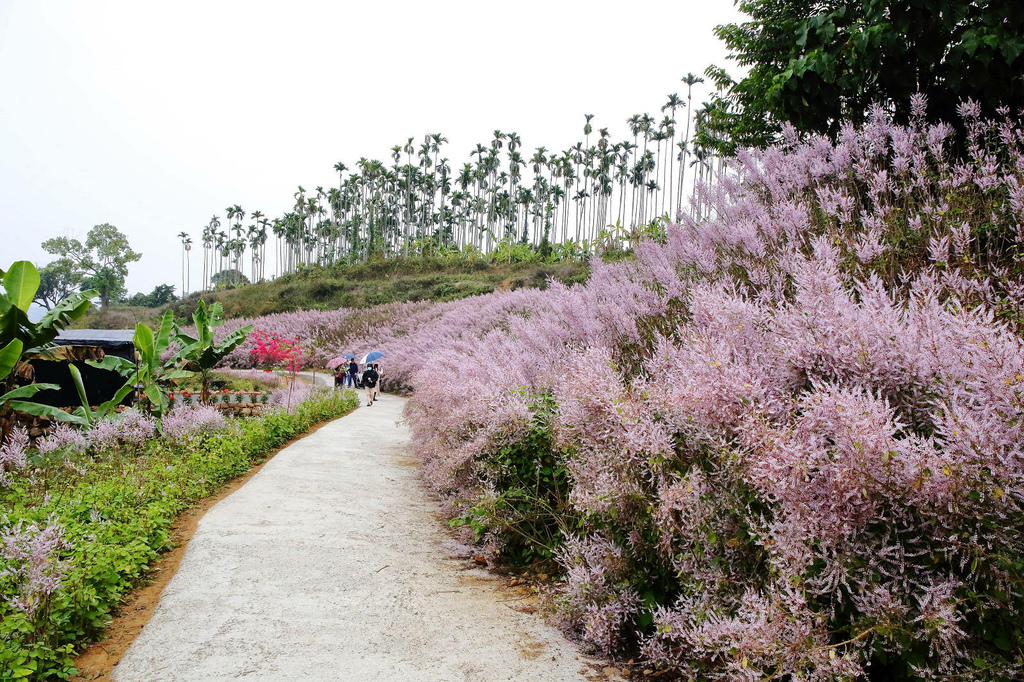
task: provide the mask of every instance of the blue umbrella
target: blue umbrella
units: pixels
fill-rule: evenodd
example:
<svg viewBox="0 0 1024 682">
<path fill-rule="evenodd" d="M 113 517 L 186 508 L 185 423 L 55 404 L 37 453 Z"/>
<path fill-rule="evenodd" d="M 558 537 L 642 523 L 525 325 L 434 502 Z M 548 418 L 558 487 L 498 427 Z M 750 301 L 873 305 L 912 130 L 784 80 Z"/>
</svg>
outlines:
<svg viewBox="0 0 1024 682">
<path fill-rule="evenodd" d="M 382 351 L 374 351 L 365 355 L 359 362 L 361 364 L 365 364 L 374 362 L 379 359 L 385 356 L 387 354 Z"/>
</svg>

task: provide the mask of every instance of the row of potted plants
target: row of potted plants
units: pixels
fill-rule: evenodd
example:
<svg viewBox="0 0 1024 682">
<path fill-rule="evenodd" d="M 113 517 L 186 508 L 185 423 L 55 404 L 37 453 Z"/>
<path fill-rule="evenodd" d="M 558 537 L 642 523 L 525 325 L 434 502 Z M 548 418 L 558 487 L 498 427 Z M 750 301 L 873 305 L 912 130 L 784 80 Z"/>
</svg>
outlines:
<svg viewBox="0 0 1024 682">
<path fill-rule="evenodd" d="M 210 391 L 210 404 L 266 404 L 271 400 L 272 391 L 233 391 L 229 389 L 225 389 L 218 391 Z M 185 391 L 167 393 L 167 398 L 171 408 L 180 405 L 194 405 L 200 403 L 200 394 L 184 390 Z"/>
</svg>

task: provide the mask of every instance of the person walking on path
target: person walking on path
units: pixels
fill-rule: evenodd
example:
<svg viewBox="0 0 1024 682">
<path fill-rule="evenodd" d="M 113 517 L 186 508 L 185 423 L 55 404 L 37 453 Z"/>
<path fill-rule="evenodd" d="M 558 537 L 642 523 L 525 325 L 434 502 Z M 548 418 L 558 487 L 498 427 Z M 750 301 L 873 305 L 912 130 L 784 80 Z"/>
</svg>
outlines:
<svg viewBox="0 0 1024 682">
<path fill-rule="evenodd" d="M 358 365 L 354 359 L 351 359 L 348 368 L 347 378 L 348 388 L 356 389 L 356 379 L 358 372 Z"/>
<path fill-rule="evenodd" d="M 367 369 L 363 372 L 362 380 L 363 384 L 366 389 L 367 401 L 367 406 L 372 406 L 375 399 L 379 394 L 377 388 L 377 383 L 379 376 L 373 365 L 368 365 Z"/>
</svg>

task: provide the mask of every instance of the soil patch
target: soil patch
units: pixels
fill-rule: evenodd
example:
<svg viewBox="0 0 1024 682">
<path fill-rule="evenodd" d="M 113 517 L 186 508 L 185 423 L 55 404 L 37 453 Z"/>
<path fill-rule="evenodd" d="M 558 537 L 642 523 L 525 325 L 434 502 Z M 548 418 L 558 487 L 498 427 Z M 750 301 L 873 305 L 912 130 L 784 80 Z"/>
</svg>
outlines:
<svg viewBox="0 0 1024 682">
<path fill-rule="evenodd" d="M 268 455 L 246 473 L 234 479 L 213 495 L 200 501 L 177 517 L 171 526 L 174 548 L 165 553 L 147 572 L 148 582 L 125 597 L 109 625 L 105 629 L 101 640 L 92 644 L 76 658 L 75 665 L 80 674 L 71 678 L 71 682 L 100 681 L 110 681 L 113 669 L 149 620 L 159 601 L 161 593 L 176 572 L 201 519 L 216 504 L 239 489 L 262 469 L 264 465 L 282 450 L 297 441 L 315 432 L 331 421 L 327 421 L 315 426 L 285 443 Z"/>
</svg>

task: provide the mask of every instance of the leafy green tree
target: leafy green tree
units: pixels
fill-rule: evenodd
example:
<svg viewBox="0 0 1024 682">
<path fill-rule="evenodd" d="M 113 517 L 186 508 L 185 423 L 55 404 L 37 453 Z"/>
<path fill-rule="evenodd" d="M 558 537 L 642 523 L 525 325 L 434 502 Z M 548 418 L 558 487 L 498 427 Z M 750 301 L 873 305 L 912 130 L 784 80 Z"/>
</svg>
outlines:
<svg viewBox="0 0 1024 682">
<path fill-rule="evenodd" d="M 740 109 L 719 115 L 713 123 L 728 131 L 731 145 L 763 144 L 773 137 L 781 122 L 789 121 L 799 130 L 836 135 L 843 121 L 860 122 L 874 103 L 892 111 L 899 123 L 909 119 L 912 94 L 921 93 L 928 97 L 930 118 L 956 123 L 956 106 L 968 97 L 977 101 L 990 116 L 1002 105 L 1015 111 L 1024 106 L 1024 4 L 1018 0 L 798 0 L 741 0 L 738 7 L 752 18 L 748 22 L 718 26 L 715 31 L 731 51 L 730 58 L 749 70 L 747 76 L 734 84 L 721 68 L 708 70 L 719 86 L 728 87 Z"/>
<path fill-rule="evenodd" d="M 218 272 L 210 278 L 210 282 L 211 288 L 218 289 L 229 288 L 233 288 L 238 284 L 249 284 L 250 280 L 238 270 L 234 269 L 226 269 Z"/>
<path fill-rule="evenodd" d="M 79 289 L 83 277 L 67 266 L 67 264 L 58 261 L 45 266 L 39 271 L 40 279 L 40 284 L 33 301 L 49 311 L 60 302 Z"/>
<path fill-rule="evenodd" d="M 151 307 L 159 307 L 178 300 L 174 293 L 175 285 L 163 284 L 155 286 L 154 290 L 149 295 Z"/>
<path fill-rule="evenodd" d="M 174 293 L 175 285 L 164 284 L 156 286 L 150 294 L 137 293 L 126 300 L 127 305 L 143 307 L 157 308 L 179 299 Z"/>
<path fill-rule="evenodd" d="M 84 244 L 76 239 L 63 237 L 46 240 L 42 244 L 42 249 L 59 257 L 53 264 L 82 277 L 82 285 L 97 290 L 103 309 L 107 309 L 111 301 L 118 301 L 125 291 L 124 284 L 128 271 L 128 264 L 140 260 L 141 255 L 131 249 L 126 236 L 112 225 L 104 223 L 93 227 L 87 234 Z"/>
</svg>

